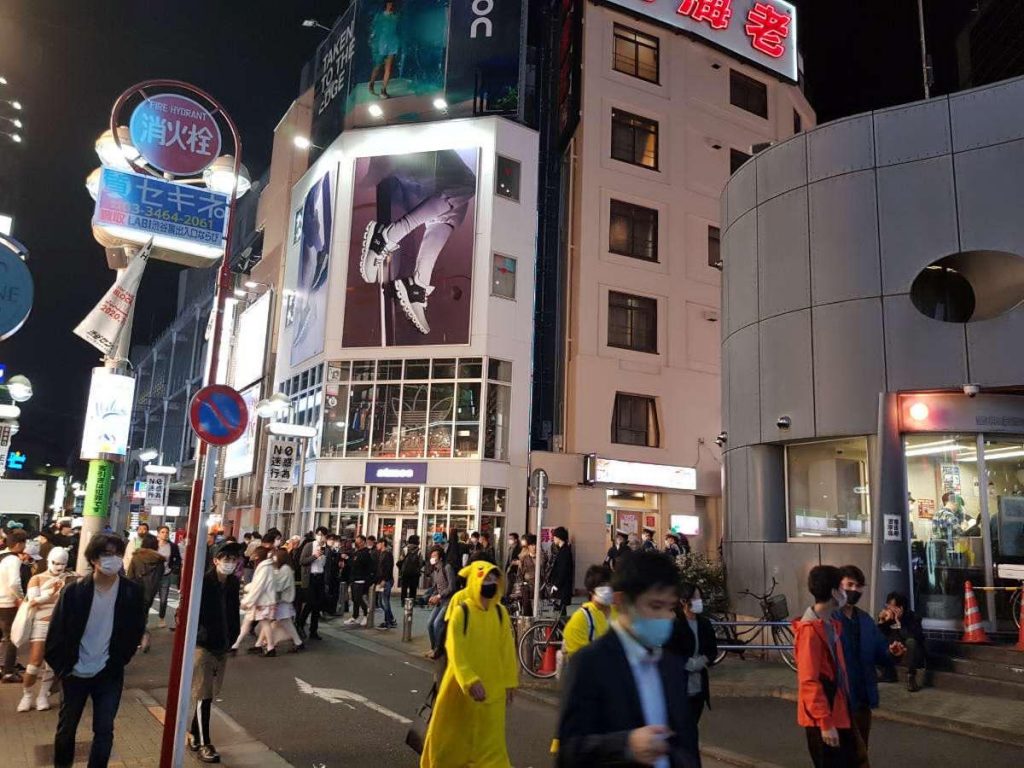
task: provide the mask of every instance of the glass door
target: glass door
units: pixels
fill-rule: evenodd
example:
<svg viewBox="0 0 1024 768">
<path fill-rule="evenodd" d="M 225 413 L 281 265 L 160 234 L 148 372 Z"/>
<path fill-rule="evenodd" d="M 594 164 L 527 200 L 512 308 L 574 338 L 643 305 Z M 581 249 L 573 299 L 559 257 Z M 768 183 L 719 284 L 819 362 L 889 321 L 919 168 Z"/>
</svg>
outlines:
<svg viewBox="0 0 1024 768">
<path fill-rule="evenodd" d="M 979 532 L 991 540 L 992 564 L 1024 564 L 1024 436 L 1002 436 L 997 438 L 986 439 L 984 449 L 986 471 L 988 478 L 987 487 L 989 526 Z M 998 629 L 1015 632 L 1017 627 L 1014 619 L 1019 619 L 1019 602 L 1013 598 L 1017 593 L 1004 589 L 993 592 L 992 601 Z M 1019 587 L 1021 582 L 996 578 L 995 585 L 1003 588 Z"/>
</svg>

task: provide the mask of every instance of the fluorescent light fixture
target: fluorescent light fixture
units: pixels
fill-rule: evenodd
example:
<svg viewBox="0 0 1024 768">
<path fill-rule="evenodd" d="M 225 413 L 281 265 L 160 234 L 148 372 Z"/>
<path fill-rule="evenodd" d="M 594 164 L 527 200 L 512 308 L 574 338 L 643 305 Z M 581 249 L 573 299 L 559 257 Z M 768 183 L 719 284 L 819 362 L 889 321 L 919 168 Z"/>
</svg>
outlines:
<svg viewBox="0 0 1024 768">
<path fill-rule="evenodd" d="M 245 290 L 236 288 L 233 293 L 235 297 L 242 299 L 247 297 L 248 294 Z"/>
<path fill-rule="evenodd" d="M 249 281 L 245 281 L 244 286 L 247 289 L 253 290 L 261 286 L 262 284 L 252 280 L 247 280 Z"/>
<path fill-rule="evenodd" d="M 967 446 L 960 445 L 955 443 L 948 445 L 941 445 L 923 448 L 912 448 L 905 451 L 905 457 L 916 457 L 934 455 L 964 450 Z"/>
<path fill-rule="evenodd" d="M 177 474 L 178 469 L 174 466 L 148 464 L 144 466 L 144 470 L 147 474 L 160 475 L 173 475 Z"/>
<path fill-rule="evenodd" d="M 438 97 L 433 100 L 433 104 L 434 108 L 440 111 L 447 110 L 448 106 L 446 100 L 442 97 Z"/>
<path fill-rule="evenodd" d="M 310 139 L 304 136 L 295 136 L 293 140 L 294 146 L 300 150 L 304 150 L 309 149 L 312 145 Z"/>
<path fill-rule="evenodd" d="M 913 450 L 930 447 L 934 447 L 944 445 L 951 445 L 955 443 L 955 439 L 951 438 L 942 440 L 922 443 L 916 443 L 912 445 L 908 445 L 908 449 Z"/>
<path fill-rule="evenodd" d="M 5 420 L 12 420 L 16 419 L 20 416 L 21 412 L 20 408 L 16 405 L 12 404 L 0 404 L 0 419 Z"/>
<path fill-rule="evenodd" d="M 381 106 L 377 104 L 370 104 L 368 107 L 368 111 L 371 117 L 378 118 L 383 116 L 384 112 Z"/>
<path fill-rule="evenodd" d="M 299 425 L 281 422 L 273 422 L 267 425 L 267 429 L 270 434 L 277 436 L 303 438 L 309 439 L 315 437 L 317 433 L 317 429 L 311 426 Z"/>
</svg>

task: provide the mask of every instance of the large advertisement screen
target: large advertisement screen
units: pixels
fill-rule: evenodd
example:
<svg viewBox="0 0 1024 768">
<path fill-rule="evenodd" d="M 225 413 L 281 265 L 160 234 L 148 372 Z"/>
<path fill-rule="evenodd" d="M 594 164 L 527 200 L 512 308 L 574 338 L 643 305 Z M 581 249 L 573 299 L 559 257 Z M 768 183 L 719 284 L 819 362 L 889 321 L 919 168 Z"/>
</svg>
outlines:
<svg viewBox="0 0 1024 768">
<path fill-rule="evenodd" d="M 328 281 L 331 256 L 330 252 L 333 233 L 333 206 L 336 172 L 332 170 L 324 174 L 307 192 L 302 210 L 300 249 L 298 257 L 298 271 L 294 304 L 295 320 L 290 355 L 290 364 L 294 366 L 323 351 L 324 335 L 326 324 Z"/>
<path fill-rule="evenodd" d="M 433 151 L 361 158 L 356 161 L 342 344 L 346 347 L 381 347 L 468 343 L 470 329 L 478 148 Z"/>
<path fill-rule="evenodd" d="M 328 146 L 342 129 L 492 114 L 516 114 L 520 105 L 520 67 L 523 0 L 355 0 L 317 51 L 312 143 L 320 148 Z"/>
</svg>

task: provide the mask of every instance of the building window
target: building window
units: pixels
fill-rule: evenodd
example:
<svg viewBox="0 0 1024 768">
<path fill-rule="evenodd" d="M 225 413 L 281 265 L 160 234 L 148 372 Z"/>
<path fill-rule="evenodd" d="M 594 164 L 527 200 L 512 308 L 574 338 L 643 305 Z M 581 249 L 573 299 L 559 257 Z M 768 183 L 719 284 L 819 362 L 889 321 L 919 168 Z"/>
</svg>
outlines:
<svg viewBox="0 0 1024 768">
<path fill-rule="evenodd" d="M 659 42 L 657 38 L 619 24 L 614 24 L 614 54 L 613 69 L 620 72 L 654 83 L 659 83 Z"/>
<path fill-rule="evenodd" d="M 495 191 L 498 196 L 518 202 L 520 197 L 521 164 L 513 159 L 498 155 L 496 165 L 496 182 Z"/>
<path fill-rule="evenodd" d="M 616 393 L 612 421 L 612 443 L 652 447 L 659 447 L 660 439 L 655 398 L 647 396 L 620 393 Z"/>
<path fill-rule="evenodd" d="M 730 104 L 763 118 L 768 119 L 768 89 L 766 84 L 735 70 L 730 70 Z"/>
<path fill-rule="evenodd" d="M 490 358 L 488 370 L 487 396 L 484 431 L 484 458 L 505 461 L 509 461 L 509 436 L 511 412 L 511 363 Z"/>
<path fill-rule="evenodd" d="M 492 269 L 491 295 L 515 301 L 516 295 L 516 284 L 517 262 L 515 258 L 495 253 L 493 254 Z"/>
<path fill-rule="evenodd" d="M 851 438 L 790 445 L 786 447 L 787 499 L 790 537 L 799 539 L 842 538 L 870 539 L 871 535 L 868 483 L 868 463 L 867 440 L 864 436 Z"/>
<path fill-rule="evenodd" d="M 609 249 L 612 253 L 653 262 L 658 261 L 658 210 L 652 209 L 612 199 L 610 203 Z"/>
<path fill-rule="evenodd" d="M 611 155 L 613 159 L 654 170 L 658 170 L 658 122 L 618 109 L 612 109 L 612 130 Z"/>
<path fill-rule="evenodd" d="M 800 114 L 797 110 L 793 110 L 793 130 L 794 134 L 798 134 L 802 132 L 802 119 Z"/>
<path fill-rule="evenodd" d="M 752 157 L 753 155 L 731 147 L 730 152 L 730 175 L 735 173 L 744 163 Z"/>
<path fill-rule="evenodd" d="M 609 291 L 608 334 L 608 346 L 649 353 L 657 353 L 657 299 Z"/>
<path fill-rule="evenodd" d="M 713 268 L 721 270 L 723 266 L 720 249 L 720 228 L 718 227 L 709 225 L 707 234 L 708 244 L 708 265 Z"/>
</svg>

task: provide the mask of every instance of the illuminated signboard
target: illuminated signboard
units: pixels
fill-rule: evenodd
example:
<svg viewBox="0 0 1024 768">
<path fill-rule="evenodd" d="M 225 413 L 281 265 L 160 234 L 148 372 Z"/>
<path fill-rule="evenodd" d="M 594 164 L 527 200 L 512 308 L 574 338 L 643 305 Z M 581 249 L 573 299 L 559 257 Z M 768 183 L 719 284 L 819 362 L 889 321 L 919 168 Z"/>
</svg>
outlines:
<svg viewBox="0 0 1024 768">
<path fill-rule="evenodd" d="M 238 390 L 262 379 L 263 373 L 271 299 L 271 295 L 268 291 L 242 312 L 239 318 L 234 353 L 234 363 L 231 384 Z"/>
<path fill-rule="evenodd" d="M 83 460 L 120 458 L 126 455 L 130 429 L 135 381 L 132 377 L 116 374 L 105 368 L 95 368 L 92 375 L 80 456 Z"/>
<path fill-rule="evenodd" d="M 673 0 L 606 0 L 611 4 L 703 38 L 737 55 L 793 81 L 797 80 L 797 16 L 795 6 L 781 0 Z"/>
<path fill-rule="evenodd" d="M 257 426 L 258 418 L 256 406 L 260 398 L 261 385 L 258 383 L 240 393 L 248 410 L 248 422 L 246 430 L 241 438 L 227 446 L 224 450 L 224 478 L 228 479 L 251 474 L 254 468 L 255 448 L 257 436 Z"/>
<path fill-rule="evenodd" d="M 674 466 L 623 461 L 603 458 L 595 456 L 587 456 L 585 463 L 585 483 L 592 484 L 627 486 L 637 486 L 686 491 L 695 491 L 697 486 L 696 468 L 690 467 Z"/>
</svg>

